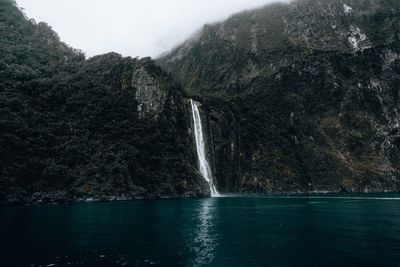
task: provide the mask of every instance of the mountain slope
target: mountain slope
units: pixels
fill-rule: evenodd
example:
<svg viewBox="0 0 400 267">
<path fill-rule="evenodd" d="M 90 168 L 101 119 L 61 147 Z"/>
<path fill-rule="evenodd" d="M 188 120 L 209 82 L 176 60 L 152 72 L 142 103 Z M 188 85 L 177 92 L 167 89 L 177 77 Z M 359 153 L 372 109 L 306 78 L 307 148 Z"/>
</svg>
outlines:
<svg viewBox="0 0 400 267">
<path fill-rule="evenodd" d="M 250 192 L 364 191 L 399 191 L 400 144 L 399 125 L 399 39 L 400 5 L 398 1 L 385 0 L 339 1 L 327 1 L 302 0 L 287 4 L 276 4 L 234 15 L 224 22 L 205 26 L 201 33 L 157 60 L 158 64 L 173 75 L 176 80 L 182 83 L 187 92 L 203 100 L 204 110 L 208 117 L 210 148 L 213 153 L 214 168 L 220 188 L 225 191 Z"/>
<path fill-rule="evenodd" d="M 190 195 L 202 195 L 210 193 L 196 169 L 196 160 L 192 137 L 188 132 L 190 121 L 182 95 L 182 88 L 149 59 L 139 59 L 126 58 L 114 53 L 94 57 L 86 60 L 83 54 L 61 42 L 56 34 L 48 25 L 28 20 L 13 1 L 0 1 L 0 8 L 0 109 L 0 203 L 48 201 L 70 201 L 89 198 L 104 199 L 117 198 L 170 197 Z M 152 82 L 152 92 L 163 95 L 162 99 L 138 97 L 148 86 L 148 81 Z M 138 109 L 145 104 L 152 105 L 155 100 L 159 106 L 153 111 Z"/>
<path fill-rule="evenodd" d="M 288 4 L 275 4 L 259 9 L 244 12 L 230 17 L 227 21 L 211 25 L 205 25 L 201 32 L 171 52 L 159 58 L 158 62 L 189 90 L 207 90 L 213 92 L 218 89 L 237 88 L 242 83 L 246 83 L 259 76 L 271 75 L 295 62 L 301 57 L 306 57 L 310 52 L 321 51 L 353 54 L 372 47 L 378 47 L 391 44 L 399 40 L 399 20 L 400 4 L 395 0 L 329 1 L 301 0 Z"/>
</svg>

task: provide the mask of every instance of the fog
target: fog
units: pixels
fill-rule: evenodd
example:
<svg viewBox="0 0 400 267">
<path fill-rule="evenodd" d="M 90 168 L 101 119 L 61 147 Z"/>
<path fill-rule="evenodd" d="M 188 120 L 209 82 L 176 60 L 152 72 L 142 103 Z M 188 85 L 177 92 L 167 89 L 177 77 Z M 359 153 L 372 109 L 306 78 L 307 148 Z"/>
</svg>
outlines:
<svg viewBox="0 0 400 267">
<path fill-rule="evenodd" d="M 112 51 L 120 53 L 126 56 L 150 56 L 154 57 L 178 44 L 190 36 L 204 24 L 219 21 L 225 19 L 230 15 L 245 9 L 251 9 L 277 1 L 269 0 L 117 0 L 113 1 L 107 0 L 17 0 L 18 5 L 22 7 L 29 18 L 46 22 L 57 32 L 62 40 L 75 48 L 82 49 L 87 56 L 91 56 Z"/>
</svg>

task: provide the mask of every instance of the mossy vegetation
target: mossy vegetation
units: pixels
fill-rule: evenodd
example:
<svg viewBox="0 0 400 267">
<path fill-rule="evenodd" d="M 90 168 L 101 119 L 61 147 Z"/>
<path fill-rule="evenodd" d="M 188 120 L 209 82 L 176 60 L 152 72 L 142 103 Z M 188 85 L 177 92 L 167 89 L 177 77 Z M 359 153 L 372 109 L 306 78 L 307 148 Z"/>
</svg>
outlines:
<svg viewBox="0 0 400 267">
<path fill-rule="evenodd" d="M 55 32 L 48 25 L 28 20 L 13 1 L 0 1 L 0 8 L 0 119 L 0 202 L 59 201 L 71 201 L 81 198 L 107 199 L 117 197 L 123 198 L 146 197 L 167 197 L 206 194 L 196 169 L 196 162 L 192 155 L 191 146 L 192 140 L 188 133 L 188 121 L 183 110 L 182 89 L 149 59 L 124 58 L 117 54 L 111 53 L 86 59 L 82 52 L 62 43 Z M 147 73 L 159 79 L 169 93 L 169 99 L 157 119 L 147 118 L 139 119 L 135 93 L 136 89 L 132 85 L 132 74 L 138 65 L 145 65 Z"/>
</svg>

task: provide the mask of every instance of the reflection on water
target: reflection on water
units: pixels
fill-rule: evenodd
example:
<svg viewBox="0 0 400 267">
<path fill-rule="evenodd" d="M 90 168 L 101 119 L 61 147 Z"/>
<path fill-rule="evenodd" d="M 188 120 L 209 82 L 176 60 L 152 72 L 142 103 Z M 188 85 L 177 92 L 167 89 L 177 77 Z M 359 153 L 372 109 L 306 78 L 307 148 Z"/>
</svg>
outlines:
<svg viewBox="0 0 400 267">
<path fill-rule="evenodd" d="M 196 215 L 197 226 L 195 230 L 194 237 L 194 241 L 191 246 L 191 249 L 194 253 L 193 266 L 202 266 L 207 265 L 211 263 L 215 256 L 214 251 L 217 245 L 213 222 L 214 218 L 215 210 L 215 198 L 203 199 Z"/>
<path fill-rule="evenodd" d="M 93 267 L 128 266 L 216 266 L 220 267 L 265 266 L 380 266 L 391 267 L 400 266 L 400 194 L 331 194 L 304 196 L 254 196 L 199 199 L 185 199 L 78 204 L 70 205 L 19 207 L 0 207 L 0 260 L 0 267 L 31 266 L 70 266 Z"/>
</svg>

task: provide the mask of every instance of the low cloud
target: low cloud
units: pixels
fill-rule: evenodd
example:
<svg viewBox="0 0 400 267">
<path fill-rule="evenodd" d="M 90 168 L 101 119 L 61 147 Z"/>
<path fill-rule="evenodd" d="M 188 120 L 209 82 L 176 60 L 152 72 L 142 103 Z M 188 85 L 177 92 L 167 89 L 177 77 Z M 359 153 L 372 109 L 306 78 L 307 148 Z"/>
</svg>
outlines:
<svg viewBox="0 0 400 267">
<path fill-rule="evenodd" d="M 25 9 L 27 16 L 38 21 L 44 21 L 51 25 L 60 36 L 63 41 L 76 48 L 81 49 L 89 56 L 113 51 L 128 56 L 150 56 L 154 57 L 183 41 L 206 23 L 222 20 L 234 13 L 244 10 L 262 6 L 275 1 L 267 0 L 143 0 L 120 0 L 116 1 L 102 0 L 17 0 L 18 4 Z"/>
</svg>

